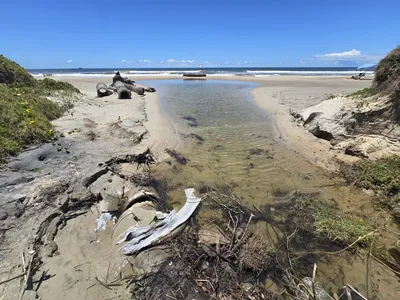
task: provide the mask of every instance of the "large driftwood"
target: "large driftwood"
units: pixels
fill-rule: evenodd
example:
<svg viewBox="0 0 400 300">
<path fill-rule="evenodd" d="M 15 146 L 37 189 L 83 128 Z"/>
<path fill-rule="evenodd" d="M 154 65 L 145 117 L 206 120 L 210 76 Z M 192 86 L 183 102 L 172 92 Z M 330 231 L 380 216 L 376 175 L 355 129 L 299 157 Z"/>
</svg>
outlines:
<svg viewBox="0 0 400 300">
<path fill-rule="evenodd" d="M 112 91 L 108 89 L 107 85 L 104 83 L 99 83 L 96 85 L 97 95 L 99 97 L 103 97 L 111 95 L 113 93 Z"/>
<path fill-rule="evenodd" d="M 113 84 L 115 88 L 118 95 L 118 99 L 130 99 L 131 97 L 131 92 L 126 86 L 123 82 L 119 81 L 117 81 Z"/>
<path fill-rule="evenodd" d="M 145 89 L 141 87 L 138 87 L 132 84 L 125 84 L 126 88 L 127 88 L 133 92 L 137 93 L 139 95 L 144 95 Z"/>
</svg>

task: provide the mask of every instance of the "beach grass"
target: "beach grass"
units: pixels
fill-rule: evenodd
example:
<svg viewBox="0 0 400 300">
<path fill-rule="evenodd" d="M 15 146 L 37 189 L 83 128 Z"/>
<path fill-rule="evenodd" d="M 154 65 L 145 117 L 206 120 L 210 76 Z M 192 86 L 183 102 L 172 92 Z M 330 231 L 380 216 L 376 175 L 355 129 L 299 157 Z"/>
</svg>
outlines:
<svg viewBox="0 0 400 300">
<path fill-rule="evenodd" d="M 372 89 L 370 88 L 364 88 L 348 95 L 347 96 L 347 97 L 356 98 L 365 98 L 373 95 L 374 94 Z"/>
<path fill-rule="evenodd" d="M 350 245 L 359 239 L 358 244 L 365 244 L 366 240 L 360 239 L 368 234 L 369 230 L 363 219 L 357 219 L 351 218 L 345 215 L 339 210 L 337 206 L 331 203 L 317 199 L 317 198 L 304 196 L 300 198 L 298 201 L 300 205 L 300 210 L 308 212 L 308 216 L 313 219 L 314 233 L 319 239 L 326 239 L 346 246 Z"/>
<path fill-rule="evenodd" d="M 371 190 L 380 195 L 380 200 L 395 212 L 400 205 L 400 157 L 396 155 L 388 156 L 375 161 L 367 160 L 361 160 L 351 165 L 341 165 L 341 172 L 348 181 L 352 182 L 357 186 L 370 190 Z"/>
<path fill-rule="evenodd" d="M 3 84 L 0 84 L 0 163 L 8 156 L 17 154 L 21 150 L 23 146 L 40 142 L 47 139 L 53 135 L 52 124 L 49 122 L 61 116 L 67 107 L 54 103 L 54 102 L 28 90 L 29 89 L 10 88 Z"/>
<path fill-rule="evenodd" d="M 61 96 L 70 96 L 80 92 L 75 87 L 68 83 L 46 78 L 42 80 L 37 80 L 18 64 L 0 54 L 0 163 L 3 163 L 8 156 L 17 154 L 24 147 L 28 145 L 39 143 L 53 137 L 54 133 L 50 121 L 60 117 L 65 111 L 71 107 L 68 101 L 55 102 L 45 97 L 54 96 L 61 99 Z"/>
</svg>

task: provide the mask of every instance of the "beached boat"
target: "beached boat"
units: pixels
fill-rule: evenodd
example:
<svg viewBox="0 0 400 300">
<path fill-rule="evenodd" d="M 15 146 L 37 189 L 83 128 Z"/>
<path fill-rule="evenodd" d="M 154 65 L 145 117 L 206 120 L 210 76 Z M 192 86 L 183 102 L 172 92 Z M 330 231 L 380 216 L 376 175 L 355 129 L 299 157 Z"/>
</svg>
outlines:
<svg viewBox="0 0 400 300">
<path fill-rule="evenodd" d="M 200 72 L 183 73 L 183 77 L 186 78 L 204 78 L 208 75 L 205 73 L 200 71 Z"/>
<path fill-rule="evenodd" d="M 186 79 L 206 79 L 207 74 L 203 71 L 202 64 L 200 67 L 200 71 L 196 72 L 189 72 L 183 73 L 183 78 Z"/>
</svg>

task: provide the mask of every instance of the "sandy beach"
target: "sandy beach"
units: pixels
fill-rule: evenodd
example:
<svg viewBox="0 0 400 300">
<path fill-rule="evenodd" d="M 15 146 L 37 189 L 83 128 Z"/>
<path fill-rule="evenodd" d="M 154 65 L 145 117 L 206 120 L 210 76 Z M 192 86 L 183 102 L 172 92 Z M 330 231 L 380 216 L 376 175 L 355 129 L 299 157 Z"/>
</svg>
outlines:
<svg viewBox="0 0 400 300">
<path fill-rule="evenodd" d="M 86 192 L 82 188 L 82 180 L 94 177 L 101 171 L 101 165 L 112 158 L 144 152 L 148 147 L 159 163 L 170 157 L 164 152 L 166 148 L 179 150 L 184 144 L 182 138 L 161 108 L 158 93 L 148 93 L 144 96 L 133 95 L 131 100 L 119 100 L 115 94 L 104 98 L 97 98 L 95 86 L 100 82 L 111 83 L 112 77 L 72 77 L 56 77 L 69 82 L 78 88 L 84 94 L 73 100 L 74 106 L 62 117 L 54 122 L 55 128 L 60 135 L 59 147 L 68 149 L 68 154 L 56 150 L 51 144 L 23 153 L 8 166 L 4 174 L 5 197 L 15 197 L 16 190 L 28 207 L 41 210 L 41 215 L 27 209 L 20 219 L 7 219 L 9 228 L 6 242 L 10 249 L 2 255 L 5 259 L 0 262 L 1 268 L 9 271 L 2 273 L 8 277 L 17 274 L 20 257 L 20 249 L 30 247 L 30 241 L 37 236 L 41 236 L 43 228 L 52 227 L 46 223 L 55 208 L 38 201 L 43 198 L 43 192 L 54 189 L 61 194 L 74 195 L 83 201 Z M 97 235 L 93 231 L 99 212 L 91 202 L 91 208 L 85 210 L 86 215 L 68 220 L 68 225 L 53 238 L 52 242 L 34 249 L 42 254 L 40 271 L 48 270 L 57 275 L 42 283 L 38 293 L 42 300 L 58 298 L 91 299 L 110 298 L 116 294 L 128 296 L 129 292 L 122 286 L 117 286 L 110 290 L 96 283 L 96 276 L 108 277 L 109 273 L 120 273 L 120 266 L 126 262 L 114 247 L 110 230 L 102 235 Z M 299 110 L 318 103 L 332 95 L 351 93 L 371 85 L 371 80 L 350 80 L 343 77 L 327 77 L 273 76 L 269 77 L 217 76 L 209 76 L 209 79 L 243 81 L 255 82 L 259 85 L 250 91 L 255 104 L 264 110 L 273 120 L 276 135 L 274 138 L 284 146 L 301 155 L 311 163 L 329 170 L 334 169 L 331 159 L 340 154 L 331 150 L 329 142 L 318 139 L 291 119 L 290 110 Z M 113 174 L 109 174 L 92 183 L 89 189 L 92 194 L 101 194 L 105 189 L 112 190 L 131 195 L 143 189 L 140 185 L 126 187 L 126 183 Z M 11 284 L 3 291 L 4 299 L 13 299 L 19 290 L 18 285 Z M 149 77 L 129 77 L 138 83 L 152 79 L 182 80 L 180 76 L 162 77 Z M 136 168 L 122 163 L 119 167 L 126 174 L 137 172 Z M 23 232 L 29 232 L 23 241 L 18 238 Z M 56 204 L 56 208 L 64 206 L 63 202 Z M 355 158 L 348 156 L 343 158 L 350 160 Z M 109 260 L 109 265 L 105 264 L 104 260 Z M 55 242 L 57 246 L 49 249 Z M 33 176 L 31 170 L 37 170 Z"/>
</svg>

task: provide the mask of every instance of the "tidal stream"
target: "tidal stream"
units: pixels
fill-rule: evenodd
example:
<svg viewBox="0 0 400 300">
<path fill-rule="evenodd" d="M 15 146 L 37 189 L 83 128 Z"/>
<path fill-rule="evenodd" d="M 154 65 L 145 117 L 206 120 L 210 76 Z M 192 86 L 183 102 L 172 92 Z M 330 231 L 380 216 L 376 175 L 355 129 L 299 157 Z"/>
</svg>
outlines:
<svg viewBox="0 0 400 300">
<path fill-rule="evenodd" d="M 343 212 L 355 218 L 368 218 L 365 214 L 371 211 L 371 201 L 368 195 L 356 188 L 347 185 L 342 179 L 315 166 L 298 153 L 281 141 L 273 120 L 269 115 L 254 104 L 250 95 L 250 90 L 258 85 L 246 82 L 210 80 L 156 80 L 142 83 L 155 87 L 159 93 L 161 105 L 168 118 L 185 140 L 185 147 L 179 150 L 190 162 L 184 166 L 176 166 L 171 173 L 171 167 L 167 165 L 159 167 L 157 171 L 167 180 L 171 189 L 169 194 L 172 205 L 180 205 L 184 203 L 183 188 L 193 187 L 229 185 L 236 194 L 240 196 L 245 204 L 251 207 L 260 207 L 266 204 L 274 204 L 277 195 L 295 190 L 305 193 L 319 193 L 321 198 L 334 201 Z M 353 254 L 352 255 L 321 256 L 318 263 L 318 280 L 326 290 L 338 292 L 337 288 L 348 283 L 356 287 L 366 296 L 369 279 L 380 284 L 378 293 L 369 285 L 369 295 L 380 295 L 376 299 L 395 299 L 399 283 L 397 277 L 378 266 L 373 266 L 375 272 L 367 271 L 364 256 Z M 259 230 L 265 233 L 269 230 L 268 226 Z M 312 275 L 312 264 L 308 273 Z"/>
</svg>

